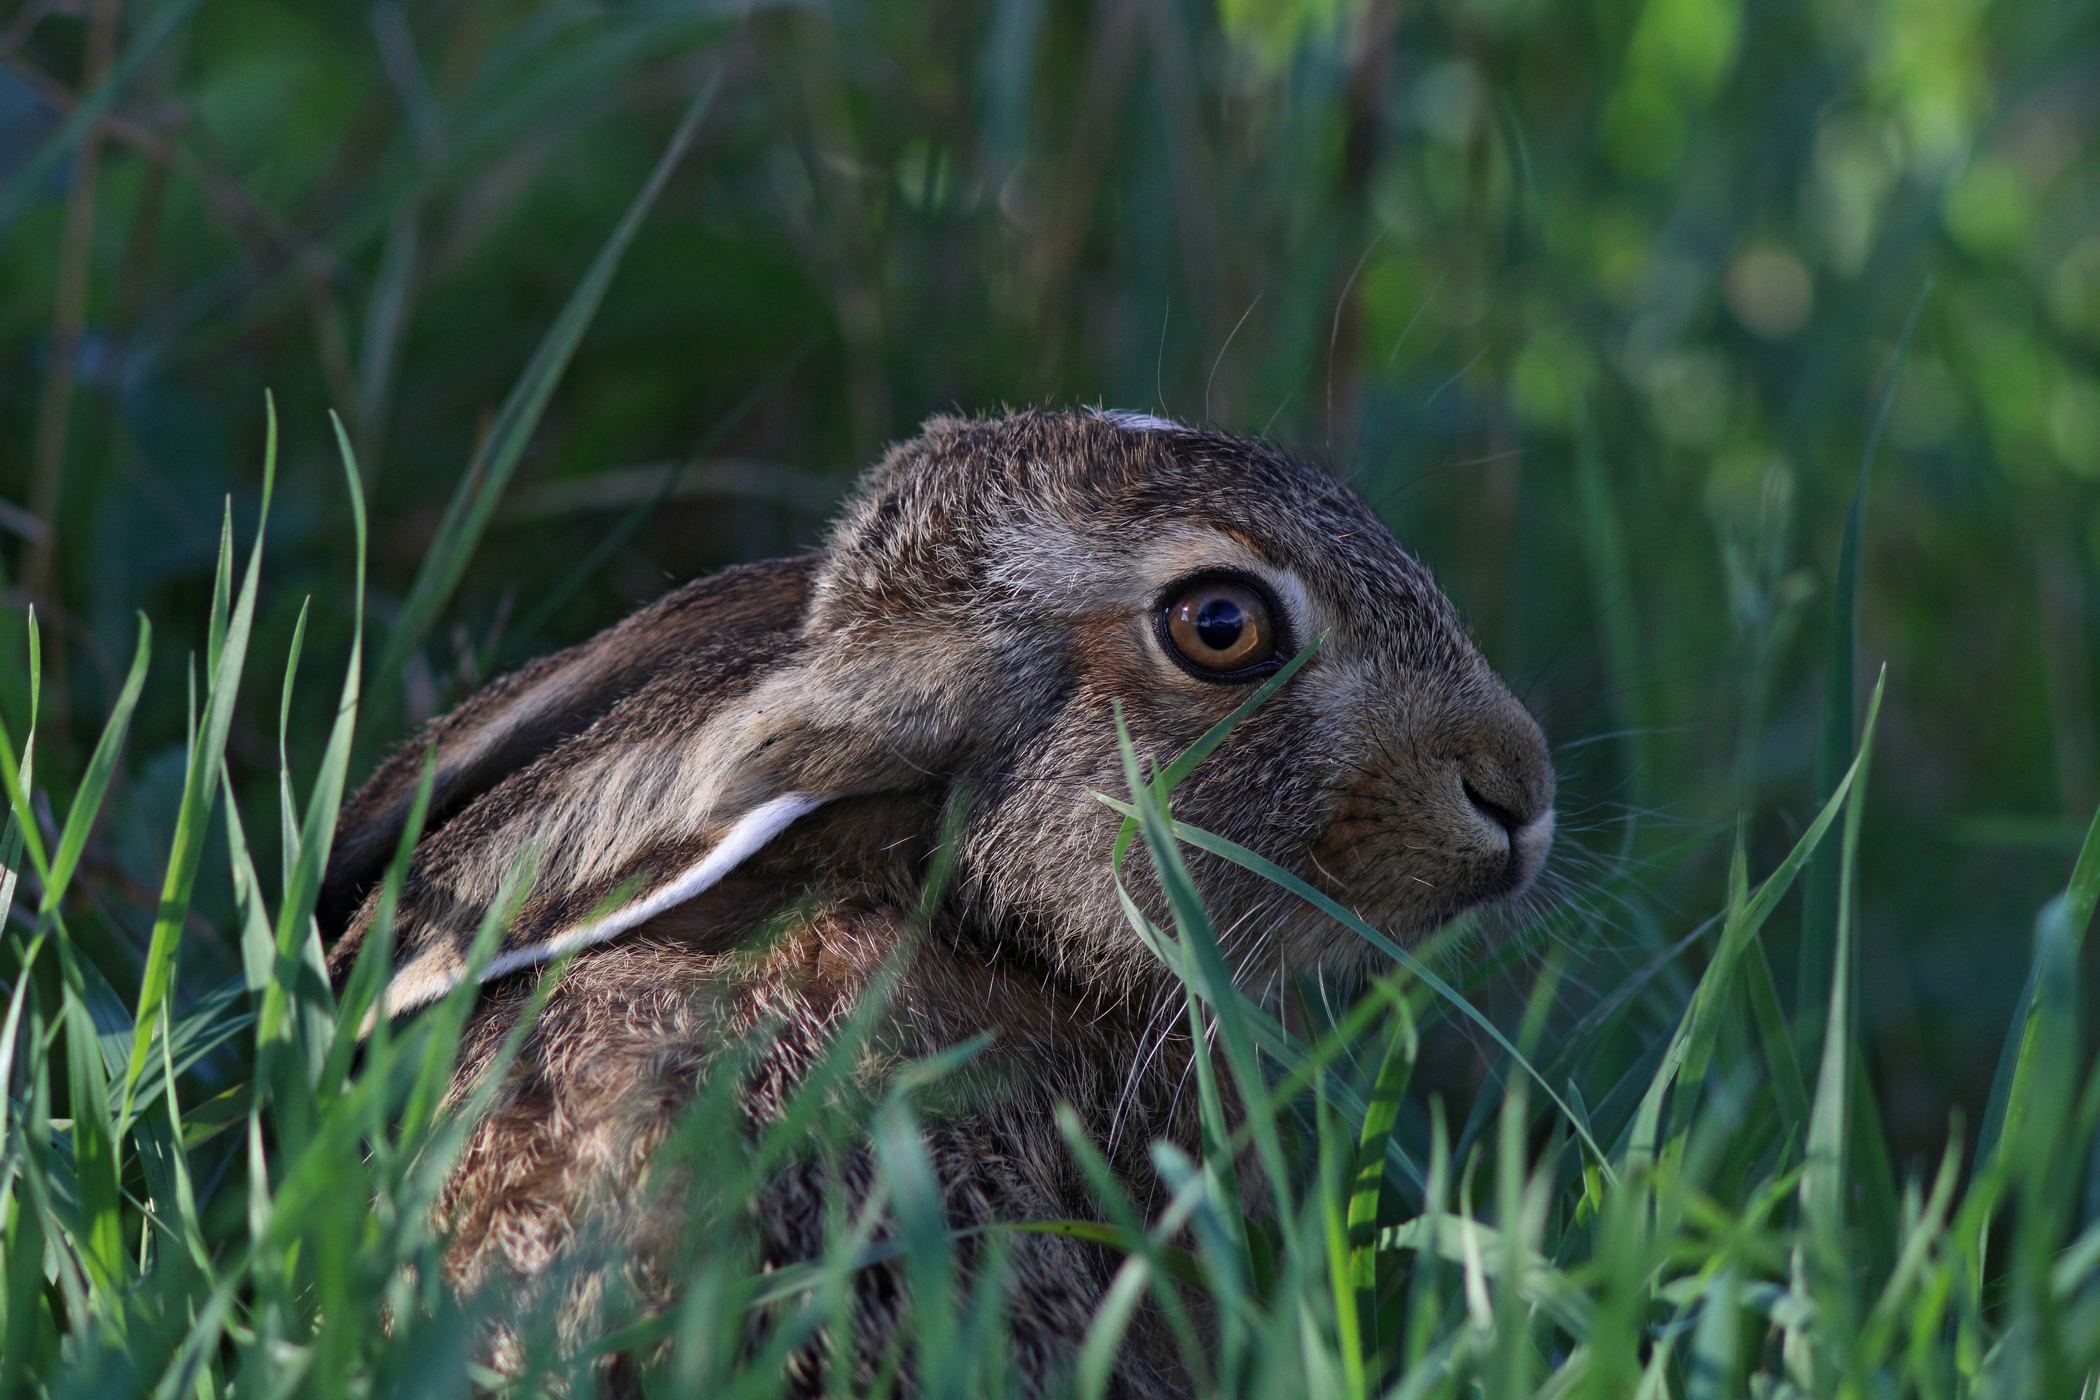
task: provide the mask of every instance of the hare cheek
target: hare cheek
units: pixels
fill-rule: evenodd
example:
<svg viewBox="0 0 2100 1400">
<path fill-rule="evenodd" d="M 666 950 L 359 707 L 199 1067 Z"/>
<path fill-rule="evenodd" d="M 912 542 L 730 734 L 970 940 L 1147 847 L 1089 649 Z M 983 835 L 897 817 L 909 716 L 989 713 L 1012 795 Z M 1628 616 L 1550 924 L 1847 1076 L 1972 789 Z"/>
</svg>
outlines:
<svg viewBox="0 0 2100 1400">
<path fill-rule="evenodd" d="M 1237 688 L 1194 682 L 1160 654 L 1147 617 L 1134 618 L 1126 609 L 1105 609 L 1080 615 L 1071 631 L 1070 654 L 1077 691 L 1105 711 L 1111 702 L 1119 702 L 1136 730 L 1163 736 L 1184 735 L 1182 743 L 1190 742 L 1245 697 Z M 1113 728 L 1104 722 L 1101 733 L 1112 736 Z"/>
</svg>

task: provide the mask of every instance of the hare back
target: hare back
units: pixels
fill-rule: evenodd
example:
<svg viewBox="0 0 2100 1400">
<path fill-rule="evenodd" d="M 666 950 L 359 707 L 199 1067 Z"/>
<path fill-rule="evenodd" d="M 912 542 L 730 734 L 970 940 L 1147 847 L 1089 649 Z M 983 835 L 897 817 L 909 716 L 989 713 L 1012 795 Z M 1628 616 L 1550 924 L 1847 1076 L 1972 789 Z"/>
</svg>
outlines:
<svg viewBox="0 0 2100 1400">
<path fill-rule="evenodd" d="M 874 1181 L 868 1145 L 820 1133 L 744 1201 L 713 1200 L 708 1191 L 734 1175 L 710 1140 L 703 1181 L 670 1142 L 705 1086 L 733 1073 L 737 1116 L 753 1134 L 780 1120 L 852 1016 L 878 997 L 879 1017 L 860 1046 L 851 1083 L 881 1084 L 887 1067 L 991 1028 L 995 1042 L 926 1106 L 925 1140 L 966 1280 L 981 1256 L 981 1230 L 1006 1222 L 1093 1217 L 1096 1209 L 1056 1126 L 1055 1105 L 1068 1104 L 1133 1184 L 1150 1181 L 1141 1146 L 1168 1124 L 1172 1102 L 1123 1100 L 1135 1042 L 1122 1015 L 1039 979 L 956 953 L 949 939 L 921 934 L 915 910 L 869 885 L 796 909 L 741 948 L 721 946 L 724 924 L 755 928 L 776 912 L 764 864 L 708 896 L 710 909 L 688 921 L 664 921 L 575 961 L 535 1022 L 492 1110 L 475 1129 L 437 1205 L 455 1243 L 447 1264 L 456 1286 L 566 1287 L 562 1331 L 580 1343 L 600 1327 L 607 1272 L 615 1269 L 645 1308 L 670 1305 L 687 1230 L 707 1228 L 711 1212 L 752 1212 L 762 1264 L 776 1267 L 822 1257 L 839 1203 L 857 1211 Z M 1027 1233 L 1012 1237 L 1005 1295 L 1014 1370 L 1029 1391 L 1047 1390 L 1068 1368 L 1115 1267 L 1106 1251 L 1063 1236 Z M 870 1381 L 903 1306 L 900 1265 L 867 1268 L 856 1281 L 851 1355 Z M 470 1022 L 457 1081 L 460 1093 L 488 1072 L 533 992 L 528 978 L 493 984 Z M 1135 1397 L 1182 1395 L 1186 1388 L 1158 1319 L 1147 1309 L 1118 1365 L 1119 1392 Z M 893 803 L 864 802 L 826 810 L 799 839 L 866 847 L 901 823 Z M 823 1346 L 796 1358 L 789 1376 L 796 1394 L 824 1393 Z M 922 838 L 891 843 L 899 870 L 924 854 Z"/>
</svg>

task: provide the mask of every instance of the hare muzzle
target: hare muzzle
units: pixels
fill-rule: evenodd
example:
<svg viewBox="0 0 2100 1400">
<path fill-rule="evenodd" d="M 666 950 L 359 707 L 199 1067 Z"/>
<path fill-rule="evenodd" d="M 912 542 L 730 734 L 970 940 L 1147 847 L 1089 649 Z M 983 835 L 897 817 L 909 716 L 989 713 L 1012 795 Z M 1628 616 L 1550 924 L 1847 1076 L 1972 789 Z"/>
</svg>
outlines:
<svg viewBox="0 0 2100 1400">
<path fill-rule="evenodd" d="M 1310 846 L 1311 861 L 1340 899 L 1397 935 L 1420 934 L 1472 907 L 1522 894 L 1541 871 L 1553 837 L 1555 780 L 1545 739 L 1531 715 L 1498 683 L 1489 678 L 1456 703 L 1435 706 L 1426 717 L 1401 704 L 1384 732 L 1371 736 L 1357 752 L 1341 756 L 1348 778 L 1327 826 Z"/>
</svg>

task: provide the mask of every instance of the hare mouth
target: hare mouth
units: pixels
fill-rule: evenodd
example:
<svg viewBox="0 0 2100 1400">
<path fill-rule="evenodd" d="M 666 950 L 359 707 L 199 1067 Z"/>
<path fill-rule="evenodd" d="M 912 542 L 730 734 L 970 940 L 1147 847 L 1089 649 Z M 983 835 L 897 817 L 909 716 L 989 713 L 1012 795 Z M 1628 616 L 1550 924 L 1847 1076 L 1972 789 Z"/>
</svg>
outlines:
<svg viewBox="0 0 2100 1400">
<path fill-rule="evenodd" d="M 1472 795 L 1462 814 L 1432 803 L 1427 810 L 1394 802 L 1385 792 L 1356 792 L 1308 849 L 1309 860 L 1337 896 L 1383 912 L 1385 921 L 1414 933 L 1425 933 L 1472 909 L 1513 899 L 1529 889 L 1543 868 L 1555 833 L 1552 808 L 1522 817 Z"/>
<path fill-rule="evenodd" d="M 1504 901 L 1518 897 L 1533 884 L 1542 869 L 1553 838 L 1555 824 L 1552 809 L 1548 809 L 1528 821 L 1506 823 L 1504 828 L 1507 833 L 1506 853 L 1501 866 L 1478 899 L 1470 907 Z"/>
</svg>

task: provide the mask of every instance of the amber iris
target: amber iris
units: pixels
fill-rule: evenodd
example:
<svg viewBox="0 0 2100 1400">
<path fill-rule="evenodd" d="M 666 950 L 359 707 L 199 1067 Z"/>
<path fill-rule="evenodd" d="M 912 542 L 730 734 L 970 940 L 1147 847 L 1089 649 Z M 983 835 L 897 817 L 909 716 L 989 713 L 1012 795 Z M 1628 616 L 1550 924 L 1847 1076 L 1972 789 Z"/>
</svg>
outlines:
<svg viewBox="0 0 2100 1400">
<path fill-rule="evenodd" d="M 1164 626 L 1171 644 L 1184 660 L 1206 672 L 1223 675 L 1246 671 L 1272 659 L 1276 647 L 1275 628 L 1266 602 L 1250 588 L 1228 581 L 1209 581 L 1192 586 L 1167 606 Z"/>
</svg>

